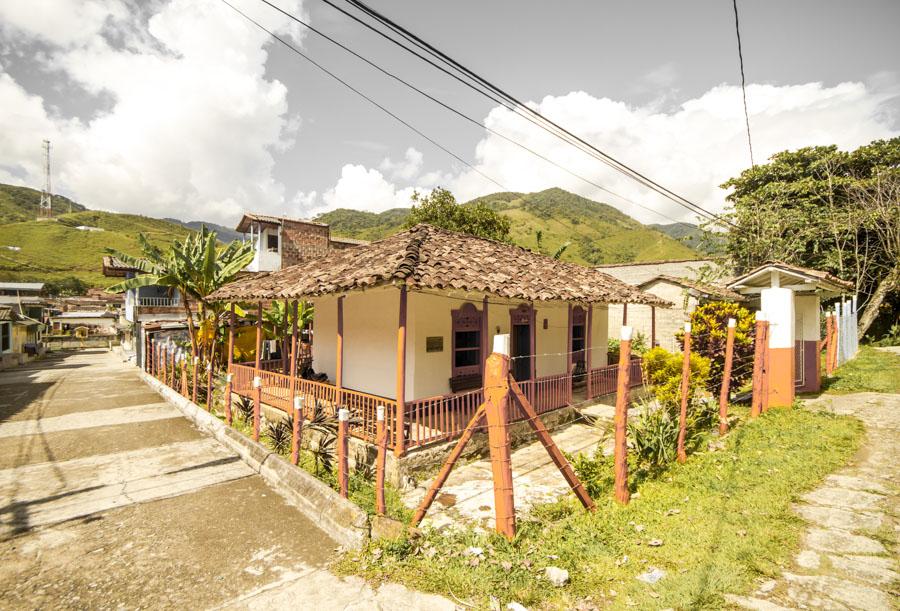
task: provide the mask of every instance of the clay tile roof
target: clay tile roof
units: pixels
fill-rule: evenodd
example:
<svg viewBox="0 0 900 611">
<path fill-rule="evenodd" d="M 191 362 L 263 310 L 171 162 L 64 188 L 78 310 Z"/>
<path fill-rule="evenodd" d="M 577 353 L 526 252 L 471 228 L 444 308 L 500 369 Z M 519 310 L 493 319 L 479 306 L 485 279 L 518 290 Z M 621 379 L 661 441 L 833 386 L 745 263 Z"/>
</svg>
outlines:
<svg viewBox="0 0 900 611">
<path fill-rule="evenodd" d="M 265 223 L 267 224 L 280 225 L 287 221 L 323 227 L 329 226 L 323 223 L 302 219 L 298 219 L 287 217 L 262 214 L 257 213 L 245 212 L 237 225 L 235 230 L 239 232 L 247 232 L 251 222 Z"/>
<path fill-rule="evenodd" d="M 685 278 L 681 278 L 663 274 L 650 279 L 638 285 L 639 288 L 643 288 L 657 281 L 664 281 L 714 297 L 730 301 L 746 301 L 746 297 L 736 292 L 730 290 L 722 286 L 704 283 Z"/>
<path fill-rule="evenodd" d="M 423 224 L 384 239 L 346 250 L 336 250 L 325 257 L 264 275 L 236 281 L 218 290 L 209 297 L 214 300 L 235 300 L 307 298 L 404 282 L 410 290 L 459 290 L 491 294 L 512 299 L 577 301 L 595 303 L 633 303 L 670 307 L 670 303 L 594 269 L 556 260 L 513 245 L 446 230 Z"/>
<path fill-rule="evenodd" d="M 106 255 L 102 257 L 102 268 L 104 276 L 111 277 L 124 277 L 130 272 L 134 272 L 139 271 L 134 268 L 126 264 L 117 258 L 110 255 Z"/>
</svg>

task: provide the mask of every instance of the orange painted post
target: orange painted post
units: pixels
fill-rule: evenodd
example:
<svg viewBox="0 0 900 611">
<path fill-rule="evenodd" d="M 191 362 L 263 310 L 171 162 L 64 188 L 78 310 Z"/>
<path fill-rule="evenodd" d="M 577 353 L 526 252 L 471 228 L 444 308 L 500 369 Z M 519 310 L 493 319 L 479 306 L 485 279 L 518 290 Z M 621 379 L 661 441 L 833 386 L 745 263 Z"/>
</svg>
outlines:
<svg viewBox="0 0 900 611">
<path fill-rule="evenodd" d="M 231 403 L 232 405 L 233 374 L 232 370 L 233 360 L 234 330 L 236 322 L 235 306 L 233 302 L 230 307 L 228 340 L 227 347 L 227 361 L 226 384 L 224 402 L 225 416 L 226 424 L 230 425 L 232 422 L 232 416 Z"/>
<path fill-rule="evenodd" d="M 656 339 L 656 310 L 655 306 L 651 306 L 651 348 L 655 348 L 657 344 Z"/>
<path fill-rule="evenodd" d="M 289 315 L 290 309 L 289 299 L 284 299 L 284 308 L 285 316 L 282 341 L 281 345 L 282 361 L 282 373 L 286 375 L 288 374 L 289 359 L 288 350 L 288 340 L 287 333 L 290 324 Z"/>
<path fill-rule="evenodd" d="M 763 414 L 769 410 L 770 402 L 771 363 L 770 348 L 770 321 L 765 321 L 763 327 L 762 357 L 761 362 L 762 369 L 761 374 L 761 410 Z"/>
<path fill-rule="evenodd" d="M 172 350 L 170 350 L 170 354 L 169 375 L 170 375 L 169 386 L 174 389 L 176 384 L 176 368 L 175 366 L 176 350 L 173 346 Z"/>
<path fill-rule="evenodd" d="M 736 319 L 729 317 L 727 325 L 727 332 L 724 367 L 719 399 L 719 432 L 720 436 L 725 434 L 728 429 L 727 416 L 728 418 L 728 404 L 730 396 L 730 385 L 733 360 L 734 343 L 736 330 Z"/>
<path fill-rule="evenodd" d="M 573 308 L 571 303 L 568 303 L 568 310 L 567 337 L 566 362 L 566 371 L 568 379 L 567 388 L 567 403 L 571 404 L 573 400 L 573 370 L 572 366 L 573 360 Z"/>
<path fill-rule="evenodd" d="M 825 316 L 826 330 L 825 353 L 826 373 L 829 377 L 833 374 L 832 348 L 834 341 L 834 321 L 831 312 L 826 312 Z"/>
<path fill-rule="evenodd" d="M 385 418 L 385 405 L 378 405 L 376 408 L 376 443 L 377 447 L 376 466 L 375 493 L 375 506 L 377 515 L 384 515 L 386 512 L 385 493 L 384 489 L 385 479 L 386 443 Z"/>
<path fill-rule="evenodd" d="M 686 427 L 687 411 L 690 387 L 690 364 L 691 342 L 691 323 L 687 322 L 684 325 L 684 344 L 681 389 L 681 399 L 679 419 L 679 430 L 677 442 L 677 462 L 684 464 L 687 458 L 685 445 L 686 439 Z"/>
<path fill-rule="evenodd" d="M 397 409 L 395 421 L 395 455 L 399 457 L 405 455 L 405 397 L 406 375 L 406 351 L 407 303 L 408 298 L 406 285 L 402 285 L 400 289 L 399 314 L 397 336 L 396 369 L 396 395 Z"/>
<path fill-rule="evenodd" d="M 614 488 L 616 501 L 626 505 L 630 499 L 627 481 L 628 477 L 627 454 L 627 412 L 629 400 L 630 378 L 630 364 L 632 328 L 627 326 L 623 326 L 621 332 L 617 388 L 614 422 L 615 431 L 614 452 L 614 471 L 615 477 Z"/>
<path fill-rule="evenodd" d="M 451 472 L 453 467 L 461 455 L 463 450 L 475 431 L 484 421 L 487 403 L 482 403 L 477 409 L 461 435 L 455 447 L 446 460 L 416 511 L 410 525 L 414 527 L 419 525 Z"/>
<path fill-rule="evenodd" d="M 293 320 L 291 338 L 290 361 L 290 374 L 289 405 L 293 408 L 292 431 L 291 458 L 293 464 L 297 466 L 299 459 L 299 449 L 302 432 L 302 422 L 303 418 L 302 401 L 298 407 L 296 392 L 296 383 L 298 339 L 298 303 L 295 299 L 292 308 Z"/>
<path fill-rule="evenodd" d="M 752 383 L 751 417 L 758 417 L 762 411 L 763 395 L 762 382 L 763 370 L 764 346 L 766 342 L 765 331 L 766 323 L 764 314 L 761 310 L 756 313 L 755 330 L 754 361 Z"/>
<path fill-rule="evenodd" d="M 348 453 L 348 442 L 349 410 L 346 408 L 340 408 L 338 412 L 338 430 L 337 434 L 338 472 L 339 492 L 342 497 L 348 498 L 348 472 L 349 468 Z"/>
<path fill-rule="evenodd" d="M 182 396 L 188 398 L 188 385 L 187 368 L 186 357 L 183 351 L 178 354 L 178 359 L 180 362 L 180 375 L 181 379 L 180 383 Z"/>
<path fill-rule="evenodd" d="M 215 352 L 214 349 L 211 353 L 210 361 L 206 364 L 206 375 L 207 379 L 206 384 L 207 388 L 206 399 L 206 411 L 211 412 L 214 388 L 212 383 L 215 358 Z"/>
<path fill-rule="evenodd" d="M 627 302 L 623 304 L 623 308 L 622 327 L 627 326 L 628 316 L 628 304 Z"/>
<path fill-rule="evenodd" d="M 494 337 L 494 351 L 487 359 L 484 392 L 487 405 L 486 414 L 488 429 L 488 438 L 493 477 L 496 530 L 509 539 L 514 538 L 516 529 L 514 499 L 512 481 L 510 440 L 509 435 L 509 335 L 502 335 Z"/>
<path fill-rule="evenodd" d="M 192 402 L 196 404 L 197 400 L 198 390 L 198 371 L 199 361 L 196 355 L 192 355 Z"/>
<path fill-rule="evenodd" d="M 262 393 L 260 371 L 261 363 L 262 341 L 262 332 L 263 310 L 262 302 L 258 302 L 256 328 L 256 340 L 255 369 L 253 381 L 253 385 L 255 390 L 254 395 L 253 430 L 253 440 L 258 442 L 260 434 L 261 406 Z"/>
</svg>

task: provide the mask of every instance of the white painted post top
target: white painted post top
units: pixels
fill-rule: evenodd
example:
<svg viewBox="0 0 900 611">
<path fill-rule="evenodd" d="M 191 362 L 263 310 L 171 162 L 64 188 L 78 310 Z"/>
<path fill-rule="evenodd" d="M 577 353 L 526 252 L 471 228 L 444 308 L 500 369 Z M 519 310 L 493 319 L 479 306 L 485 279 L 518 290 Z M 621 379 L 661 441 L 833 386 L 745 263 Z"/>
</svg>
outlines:
<svg viewBox="0 0 900 611">
<path fill-rule="evenodd" d="M 253 378 L 253 387 L 258 389 L 261 385 L 261 379 L 258 375 Z"/>
<path fill-rule="evenodd" d="M 345 408 L 340 408 L 338 414 L 338 420 L 342 422 L 345 422 L 349 420 L 349 409 Z"/>
<path fill-rule="evenodd" d="M 385 406 L 383 405 L 378 405 L 376 408 L 376 420 L 379 421 L 384 421 L 385 419 Z"/>
<path fill-rule="evenodd" d="M 507 356 L 510 354 L 510 334 L 500 334 L 493 337 L 493 352 Z"/>
<path fill-rule="evenodd" d="M 732 318 L 729 318 L 727 323 L 727 327 L 730 328 L 735 328 L 736 326 L 736 319 Z"/>
<path fill-rule="evenodd" d="M 691 323 L 689 322 L 685 322 L 684 325 L 684 332 L 686 333 L 690 333 L 691 331 Z"/>
<path fill-rule="evenodd" d="M 303 408 L 304 402 L 304 397 L 300 396 L 298 396 L 294 398 L 294 407 L 296 410 L 300 410 Z"/>
<path fill-rule="evenodd" d="M 227 373 L 226 376 L 226 381 L 227 383 L 231 383 L 233 379 L 233 374 L 231 373 Z"/>
<path fill-rule="evenodd" d="M 633 328 L 630 326 L 621 326 L 621 341 L 631 341 L 633 332 Z"/>
<path fill-rule="evenodd" d="M 755 319 L 758 321 L 767 321 L 766 317 L 765 312 L 760 310 L 755 313 Z"/>
</svg>

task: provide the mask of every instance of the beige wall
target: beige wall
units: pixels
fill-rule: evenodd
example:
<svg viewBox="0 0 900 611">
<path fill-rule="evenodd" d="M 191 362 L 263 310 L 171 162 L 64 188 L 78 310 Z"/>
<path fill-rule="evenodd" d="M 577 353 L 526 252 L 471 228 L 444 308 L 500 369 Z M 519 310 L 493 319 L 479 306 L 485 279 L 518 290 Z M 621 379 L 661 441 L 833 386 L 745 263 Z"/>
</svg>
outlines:
<svg viewBox="0 0 900 611">
<path fill-rule="evenodd" d="M 669 351 L 681 350 L 675 339 L 675 334 L 683 328 L 683 323 L 688 320 L 691 312 L 696 308 L 698 301 L 695 297 L 689 296 L 687 302 L 687 309 L 685 309 L 685 292 L 683 287 L 661 280 L 645 286 L 644 291 L 658 296 L 674 304 L 672 308 L 656 307 L 656 338 L 659 345 Z M 628 304 L 628 323 L 635 331 L 645 335 L 648 346 L 651 340 L 652 326 L 651 306 Z M 616 304 L 609 306 L 609 337 L 619 338 L 622 324 L 623 306 Z"/>
<path fill-rule="evenodd" d="M 799 295 L 795 293 L 795 337 L 797 340 L 816 341 L 820 340 L 819 299 L 818 295 Z"/>
<path fill-rule="evenodd" d="M 396 337 L 399 309 L 399 289 L 392 287 L 348 294 L 344 300 L 344 352 L 343 385 L 348 388 L 391 398 L 396 397 Z M 406 400 L 448 394 L 452 352 L 452 310 L 458 309 L 468 300 L 432 294 L 412 292 L 408 294 Z M 537 376 L 565 373 L 568 325 L 568 308 L 565 303 L 538 303 L 536 310 L 536 352 L 541 355 L 536 360 Z M 315 370 L 326 374 L 331 382 L 335 382 L 336 362 L 337 297 L 330 296 L 313 300 L 316 310 L 314 323 L 313 366 Z M 494 335 L 510 333 L 510 310 L 522 303 L 491 296 L 488 308 L 488 350 L 492 345 Z M 592 343 L 595 347 L 593 367 L 606 365 L 607 311 L 605 306 L 594 306 Z M 442 337 L 444 350 L 438 352 L 426 352 L 427 337 Z M 478 310 L 482 309 L 482 297 L 474 296 L 469 300 Z M 547 329 L 543 328 L 543 320 L 547 319 Z"/>
<path fill-rule="evenodd" d="M 705 266 L 716 268 L 720 267 L 712 259 L 700 259 L 692 261 L 669 261 L 602 266 L 598 267 L 599 271 L 609 274 L 624 282 L 635 285 L 640 284 L 660 275 L 666 275 L 681 278 L 695 278 L 698 271 Z"/>
</svg>

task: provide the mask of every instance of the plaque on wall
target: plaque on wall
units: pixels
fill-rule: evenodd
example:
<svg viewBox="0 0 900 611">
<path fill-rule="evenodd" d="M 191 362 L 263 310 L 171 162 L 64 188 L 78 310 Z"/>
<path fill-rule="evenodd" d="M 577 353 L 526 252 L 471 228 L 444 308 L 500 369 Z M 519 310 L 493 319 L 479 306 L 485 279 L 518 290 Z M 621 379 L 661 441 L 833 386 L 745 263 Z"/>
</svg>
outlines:
<svg viewBox="0 0 900 611">
<path fill-rule="evenodd" d="M 437 352 L 443 352 L 443 336 L 435 336 L 433 337 L 426 337 L 426 353 Z"/>
</svg>

